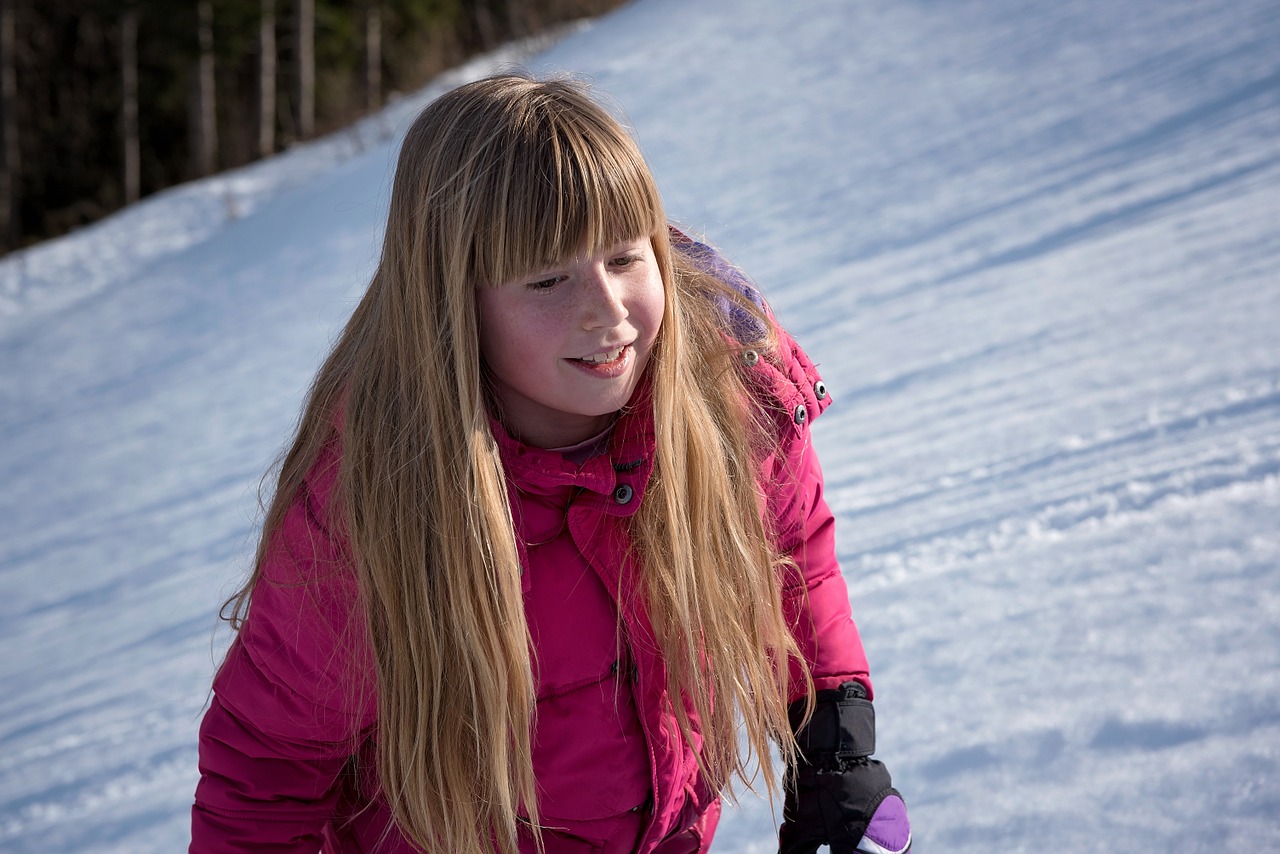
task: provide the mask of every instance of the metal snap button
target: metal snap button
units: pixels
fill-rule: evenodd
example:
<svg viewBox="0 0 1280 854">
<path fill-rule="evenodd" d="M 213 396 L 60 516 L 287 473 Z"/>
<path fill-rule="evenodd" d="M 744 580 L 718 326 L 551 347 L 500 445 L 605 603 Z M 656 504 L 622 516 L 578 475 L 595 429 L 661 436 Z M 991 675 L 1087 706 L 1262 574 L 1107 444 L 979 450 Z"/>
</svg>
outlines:
<svg viewBox="0 0 1280 854">
<path fill-rule="evenodd" d="M 803 425 L 807 417 L 807 411 L 804 405 L 800 404 L 795 407 L 793 419 L 795 424 L 799 425 Z"/>
<path fill-rule="evenodd" d="M 617 486 L 613 494 L 614 500 L 621 505 L 626 505 L 631 501 L 634 495 L 634 489 L 629 485 L 624 483 Z"/>
<path fill-rule="evenodd" d="M 817 380 L 815 383 L 813 388 L 816 399 L 820 401 L 827 397 L 828 391 L 825 383 L 821 380 Z"/>
<path fill-rule="evenodd" d="M 759 355 L 757 351 L 753 350 L 746 350 L 742 355 L 744 362 L 749 366 L 755 366 L 759 360 Z"/>
</svg>

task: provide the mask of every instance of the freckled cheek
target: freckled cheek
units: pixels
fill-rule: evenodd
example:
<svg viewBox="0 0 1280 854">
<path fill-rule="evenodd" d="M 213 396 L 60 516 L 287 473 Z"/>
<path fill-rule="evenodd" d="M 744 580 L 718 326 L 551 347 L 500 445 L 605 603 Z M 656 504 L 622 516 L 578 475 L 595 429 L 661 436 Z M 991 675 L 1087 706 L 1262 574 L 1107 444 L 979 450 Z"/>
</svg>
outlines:
<svg viewBox="0 0 1280 854">
<path fill-rule="evenodd" d="M 660 286 L 656 291 L 647 294 L 642 306 L 644 328 L 648 342 L 652 344 L 658 336 L 665 313 L 665 302 L 664 293 Z"/>
<path fill-rule="evenodd" d="M 481 356 L 490 366 L 501 374 L 508 372 L 513 365 L 518 365 L 528 359 L 528 335 L 522 333 L 521 325 L 513 323 L 512 314 L 499 307 L 490 307 L 481 315 L 480 338 Z"/>
<path fill-rule="evenodd" d="M 518 370 L 526 370 L 536 364 L 560 358 L 566 321 L 565 312 L 554 309 L 544 309 L 539 311 L 521 310 L 506 311 L 494 317 L 483 339 L 492 358 Z"/>
</svg>

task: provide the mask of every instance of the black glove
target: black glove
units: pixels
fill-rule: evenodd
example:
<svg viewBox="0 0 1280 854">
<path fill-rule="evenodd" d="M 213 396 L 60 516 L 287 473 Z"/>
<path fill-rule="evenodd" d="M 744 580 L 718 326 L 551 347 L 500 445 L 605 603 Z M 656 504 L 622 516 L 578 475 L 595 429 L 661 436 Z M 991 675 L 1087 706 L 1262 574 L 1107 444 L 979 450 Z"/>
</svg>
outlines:
<svg viewBox="0 0 1280 854">
<path fill-rule="evenodd" d="M 883 763 L 869 758 L 876 748 L 874 710 L 861 683 L 849 682 L 837 689 L 818 691 L 813 718 L 795 734 L 802 757 L 785 782 L 784 822 L 780 830 L 780 854 L 814 854 L 820 845 L 829 845 L 831 854 L 854 854 L 858 851 L 892 854 L 902 854 L 911 848 L 910 826 L 904 803 Z M 804 701 L 796 701 L 788 710 L 794 728 L 803 716 Z"/>
</svg>

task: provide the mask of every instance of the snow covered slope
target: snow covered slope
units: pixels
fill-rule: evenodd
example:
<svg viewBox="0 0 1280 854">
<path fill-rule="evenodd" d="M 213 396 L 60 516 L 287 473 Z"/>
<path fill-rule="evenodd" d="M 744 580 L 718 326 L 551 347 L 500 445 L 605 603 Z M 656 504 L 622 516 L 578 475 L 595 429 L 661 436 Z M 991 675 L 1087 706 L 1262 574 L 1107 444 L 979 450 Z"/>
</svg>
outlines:
<svg viewBox="0 0 1280 854">
<path fill-rule="evenodd" d="M 535 71 L 576 70 L 619 101 L 658 173 L 673 216 L 716 242 L 763 284 L 780 315 L 821 364 L 837 404 L 815 425 L 854 606 L 873 664 L 883 755 L 911 804 L 919 851 L 1280 851 L 1280 253 L 1280 7 L 1271 0 L 1148 0 L 1015 3 L 1010 0 L 810 0 L 804 4 L 640 0 L 527 62 Z M 307 382 L 373 266 L 393 143 L 367 130 L 154 199 L 106 224 L 0 263 L 0 847 L 9 852 L 182 851 L 195 769 L 194 734 L 224 636 L 213 616 L 244 570 L 252 545 L 257 480 L 288 432 Z M 750 796 L 723 821 L 716 852 L 771 851 L 773 816 Z M 380 126 L 396 129 L 427 93 L 387 114 Z M 467 69 L 474 75 L 511 60 L 506 54 Z"/>
</svg>

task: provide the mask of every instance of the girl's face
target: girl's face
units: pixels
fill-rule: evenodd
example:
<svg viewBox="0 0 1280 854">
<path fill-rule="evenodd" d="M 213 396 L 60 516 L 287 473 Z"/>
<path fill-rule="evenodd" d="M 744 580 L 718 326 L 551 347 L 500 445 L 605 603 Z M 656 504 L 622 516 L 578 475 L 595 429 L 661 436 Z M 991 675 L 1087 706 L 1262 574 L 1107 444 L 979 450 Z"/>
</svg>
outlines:
<svg viewBox="0 0 1280 854">
<path fill-rule="evenodd" d="M 538 447 L 551 448 L 573 445 L 602 432 L 614 414 L 630 400 L 648 361 L 664 315 L 664 286 L 649 236 L 617 243 L 601 254 L 577 258 L 496 287 L 481 286 L 478 290 L 481 356 L 488 367 L 505 422 L 521 440 Z"/>
</svg>

